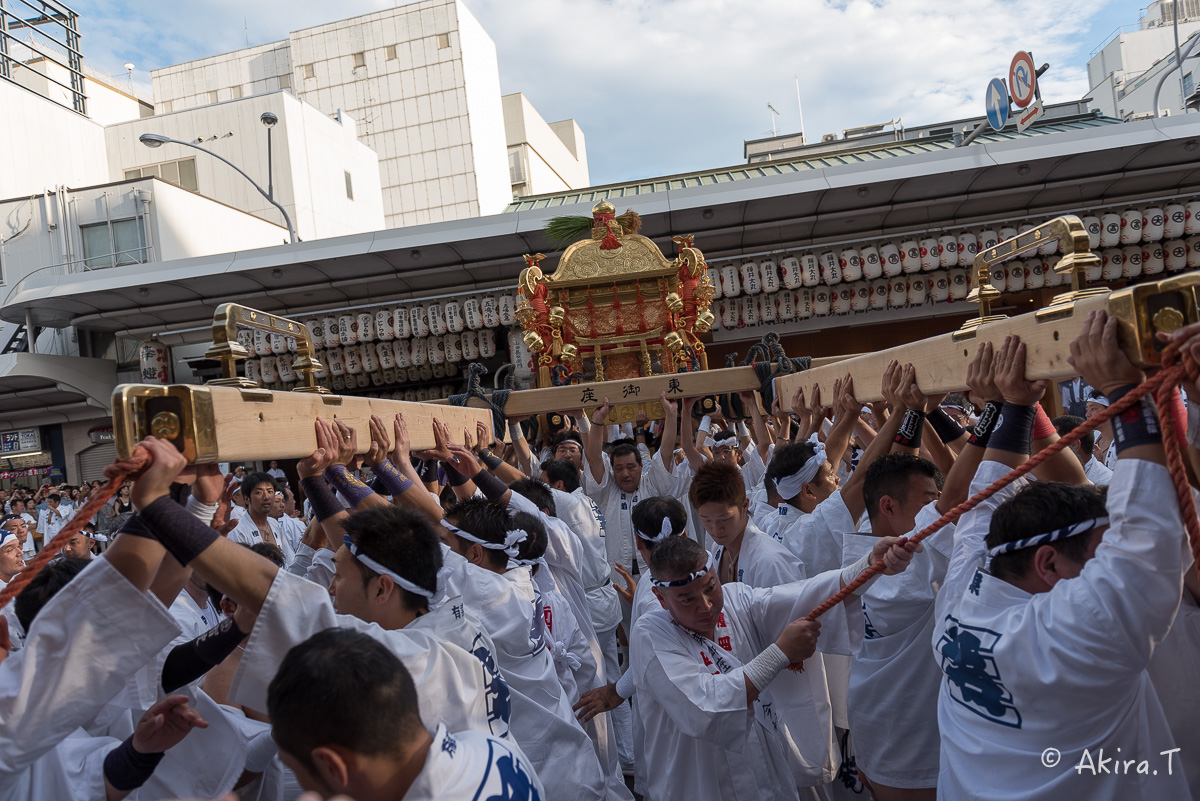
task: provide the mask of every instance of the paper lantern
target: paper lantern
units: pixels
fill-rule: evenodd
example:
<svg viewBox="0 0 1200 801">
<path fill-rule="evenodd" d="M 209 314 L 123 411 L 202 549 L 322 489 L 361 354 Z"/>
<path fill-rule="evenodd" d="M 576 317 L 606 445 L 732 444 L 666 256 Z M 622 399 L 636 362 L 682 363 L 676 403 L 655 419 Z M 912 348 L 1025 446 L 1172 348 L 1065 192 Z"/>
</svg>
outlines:
<svg viewBox="0 0 1200 801">
<path fill-rule="evenodd" d="M 920 262 L 922 271 L 931 271 L 935 269 L 939 266 L 940 256 L 940 246 L 937 240 L 930 237 L 919 240 Z"/>
<path fill-rule="evenodd" d="M 886 309 L 888 304 L 889 284 L 889 280 L 878 279 L 871 282 L 870 287 L 870 308 L 874 310 L 879 310 Z"/>
<path fill-rule="evenodd" d="M 1039 258 L 1026 259 L 1024 263 L 1025 271 L 1025 285 L 1027 289 L 1042 289 L 1046 284 L 1046 262 Z"/>
<path fill-rule="evenodd" d="M 329 375 L 326 353 L 325 349 L 319 349 L 314 352 L 314 358 L 321 365 L 313 371 L 314 379 L 326 379 Z"/>
<path fill-rule="evenodd" d="M 738 320 L 738 310 L 737 299 L 726 297 L 717 302 L 717 316 L 719 317 L 721 326 L 724 330 L 733 330 L 737 328 Z"/>
<path fill-rule="evenodd" d="M 414 366 L 410 366 L 406 371 L 407 378 L 409 382 L 415 382 L 421 380 L 421 376 L 420 369 Z M 410 400 L 415 399 L 415 390 L 406 390 L 405 395 L 406 399 Z"/>
<path fill-rule="evenodd" d="M 993 287 L 1002 292 L 1008 291 L 1008 264 L 999 264 L 992 266 L 990 274 L 990 281 Z"/>
<path fill-rule="evenodd" d="M 1017 292 L 1025 290 L 1025 263 L 1018 259 L 1009 262 L 1005 264 L 1007 276 L 1006 279 L 1006 290 L 1012 292 Z"/>
<path fill-rule="evenodd" d="M 1142 249 L 1140 245 L 1131 245 L 1122 249 L 1123 257 L 1122 271 L 1121 276 L 1124 278 L 1131 278 L 1139 276 L 1142 271 Z"/>
<path fill-rule="evenodd" d="M 819 260 L 815 254 L 807 253 L 799 257 L 802 285 L 805 287 L 815 287 L 821 283 L 821 272 Z"/>
<path fill-rule="evenodd" d="M 377 356 L 376 348 L 373 343 L 360 343 L 359 347 L 360 353 L 360 359 L 364 372 L 369 373 L 379 370 L 381 366 Z"/>
<path fill-rule="evenodd" d="M 892 308 L 901 308 L 907 304 L 907 298 L 908 282 L 905 277 L 901 276 L 891 279 L 889 286 L 888 306 Z"/>
<path fill-rule="evenodd" d="M 851 285 L 852 293 L 850 300 L 851 310 L 857 312 L 867 311 L 870 307 L 870 296 L 871 294 L 869 282 L 861 281 Z"/>
<path fill-rule="evenodd" d="M 757 295 L 762 289 L 757 263 L 753 262 L 745 262 L 740 265 L 739 269 L 742 291 L 748 295 Z"/>
<path fill-rule="evenodd" d="M 998 233 L 993 229 L 985 229 L 980 232 L 978 236 L 978 248 L 981 252 L 996 246 L 1000 241 Z"/>
<path fill-rule="evenodd" d="M 434 365 L 444 364 L 446 360 L 446 354 L 444 338 L 441 336 L 431 336 L 426 340 L 427 354 L 427 364 Z"/>
<path fill-rule="evenodd" d="M 390 341 L 395 338 L 395 333 L 393 323 L 393 312 L 389 309 L 380 309 L 375 314 L 375 331 L 377 339 L 384 341 Z"/>
<path fill-rule="evenodd" d="M 900 275 L 902 271 L 903 258 L 900 248 L 894 244 L 889 242 L 881 245 L 879 250 L 881 263 L 884 276 L 891 278 Z"/>
<path fill-rule="evenodd" d="M 968 279 L 968 271 L 964 269 L 949 270 L 950 286 L 950 299 L 953 301 L 960 301 L 966 298 L 969 292 Z"/>
<path fill-rule="evenodd" d="M 978 252 L 979 247 L 979 243 L 976 235 L 970 232 L 962 232 L 957 239 L 957 266 L 963 267 L 967 267 L 971 266 Z"/>
<path fill-rule="evenodd" d="M 1089 237 L 1090 247 L 1093 251 L 1100 247 L 1100 242 L 1102 227 L 1102 223 L 1099 217 L 1095 216 L 1086 216 L 1081 219 Z"/>
<path fill-rule="evenodd" d="M 345 369 L 343 352 L 341 348 L 331 348 L 326 351 L 327 366 L 331 375 L 337 377 L 345 374 Z"/>
<path fill-rule="evenodd" d="M 1162 207 L 1149 207 L 1142 210 L 1142 242 L 1158 242 L 1164 238 L 1166 217 Z"/>
<path fill-rule="evenodd" d="M 711 265 L 707 267 L 707 275 L 709 280 L 712 285 L 714 290 L 713 299 L 718 299 L 724 296 L 719 270 L 715 267 Z"/>
<path fill-rule="evenodd" d="M 245 349 L 249 355 L 256 355 L 256 351 L 254 339 L 254 331 L 250 329 L 238 329 L 236 335 L 238 343 Z"/>
<path fill-rule="evenodd" d="M 265 356 L 260 360 L 259 365 L 263 384 L 274 384 L 279 380 L 278 365 L 278 359 L 274 356 Z"/>
<path fill-rule="evenodd" d="M 795 319 L 797 313 L 796 304 L 796 297 L 794 292 L 789 290 L 784 290 L 776 295 L 777 311 L 778 318 L 784 321 L 789 321 Z"/>
<path fill-rule="evenodd" d="M 879 279 L 883 274 L 883 269 L 880 252 L 875 246 L 865 246 L 860 252 L 860 257 L 862 264 L 863 277 L 870 280 Z"/>
<path fill-rule="evenodd" d="M 1185 226 L 1187 214 L 1185 206 L 1179 203 L 1169 203 L 1164 210 L 1164 229 L 1163 238 L 1168 239 L 1176 239 L 1182 236 L 1185 232 Z"/>
<path fill-rule="evenodd" d="M 832 289 L 828 287 L 817 287 L 813 292 L 813 313 L 817 316 L 824 316 L 830 314 L 832 306 Z"/>
<path fill-rule="evenodd" d="M 497 299 L 491 295 L 486 295 L 481 298 L 481 315 L 484 327 L 488 329 L 495 328 L 499 326 L 501 322 L 499 312 Z M 419 335 L 414 327 L 414 336 Z"/>
<path fill-rule="evenodd" d="M 1115 248 L 1110 248 L 1102 251 L 1100 255 L 1102 260 L 1101 278 L 1106 281 L 1112 281 L 1121 278 L 1124 262 L 1124 255 L 1122 250 Z"/>
<path fill-rule="evenodd" d="M 794 256 L 789 256 L 780 260 L 779 264 L 783 286 L 787 289 L 797 289 L 803 285 L 803 279 L 801 273 L 800 263 L 799 259 Z"/>
<path fill-rule="evenodd" d="M 259 329 L 253 330 L 254 353 L 260 356 L 266 356 L 273 355 L 270 340 L 270 336 L 269 332 Z"/>
<path fill-rule="evenodd" d="M 850 285 L 843 284 L 832 291 L 831 304 L 833 314 L 838 315 L 848 314 L 851 310 L 852 306 L 851 298 L 854 293 Z"/>
<path fill-rule="evenodd" d="M 938 241 L 938 267 L 943 268 L 957 265 L 959 257 L 958 250 L 958 238 L 952 234 L 947 234 L 940 237 Z"/>
<path fill-rule="evenodd" d="M 363 372 L 362 352 L 358 346 L 348 346 L 343 349 L 343 357 L 345 364 L 345 371 L 347 375 L 357 375 Z"/>
<path fill-rule="evenodd" d="M 1087 267 L 1085 271 L 1085 278 L 1088 283 L 1094 283 L 1102 279 L 1104 257 L 1103 250 L 1100 254 L 1100 262 Z"/>
<path fill-rule="evenodd" d="M 469 361 L 477 360 L 480 356 L 479 345 L 479 336 L 477 332 L 469 330 L 465 330 L 461 335 L 461 351 L 464 360 Z"/>
<path fill-rule="evenodd" d="M 900 243 L 900 261 L 902 272 L 906 274 L 913 274 L 919 272 L 921 268 L 921 249 L 916 240 L 906 240 Z"/>
<path fill-rule="evenodd" d="M 385 374 L 381 371 L 370 373 L 370 380 L 373 387 L 381 387 L 385 385 L 386 381 Z"/>
<path fill-rule="evenodd" d="M 1122 216 L 1111 212 L 1103 214 L 1100 221 L 1102 225 L 1098 247 L 1103 248 L 1111 248 L 1119 245 L 1122 229 Z"/>
<path fill-rule="evenodd" d="M 461 343 L 461 335 L 457 334 L 448 334 L 443 337 L 444 346 L 445 360 L 449 362 L 460 362 L 463 358 L 463 353 Z"/>
<path fill-rule="evenodd" d="M 412 365 L 410 345 L 408 340 L 397 339 L 393 341 L 392 346 L 393 357 L 397 368 L 406 369 Z"/>
<path fill-rule="evenodd" d="M 359 342 L 371 342 L 375 340 L 374 321 L 374 314 L 370 313 L 359 313 L 355 318 L 357 336 Z"/>
<path fill-rule="evenodd" d="M 908 306 L 918 306 L 924 304 L 928 296 L 927 277 L 923 275 L 917 275 L 909 278 L 908 282 L 907 299 Z"/>
<path fill-rule="evenodd" d="M 720 278 L 722 291 L 722 295 L 727 298 L 738 296 L 741 292 L 741 285 L 738 268 L 732 263 L 726 263 L 720 267 Z"/>
<path fill-rule="evenodd" d="M 515 375 L 519 378 L 531 379 L 535 370 L 535 356 L 524 343 L 521 331 L 511 331 L 508 337 L 510 355 Z"/>
<path fill-rule="evenodd" d="M 1058 261 L 1051 259 L 1043 261 L 1043 269 L 1044 285 L 1051 288 L 1069 284 L 1071 280 L 1069 276 L 1059 273 L 1054 270 L 1054 266 Z"/>
<path fill-rule="evenodd" d="M 442 304 L 438 302 L 432 302 L 427 307 L 426 314 L 429 325 L 429 331 L 431 335 L 437 336 L 444 335 L 447 329 L 442 309 Z M 500 297 L 500 308 L 503 309 L 505 305 L 505 298 L 510 296 L 505 295 Z M 503 322 L 503 311 L 501 315 Z"/>
<path fill-rule="evenodd" d="M 1142 214 L 1140 210 L 1136 209 L 1128 209 L 1121 214 L 1121 227 L 1119 235 L 1119 244 L 1126 245 L 1140 242 L 1142 234 Z"/>
<path fill-rule="evenodd" d="M 292 359 L 285 356 L 276 357 L 276 367 L 279 377 L 282 382 L 290 383 L 296 381 L 296 376 L 292 366 Z"/>
<path fill-rule="evenodd" d="M 304 325 L 308 328 L 312 340 L 315 347 L 322 347 L 324 343 L 323 340 L 323 330 L 319 319 L 315 318 L 311 318 L 304 321 Z"/>
<path fill-rule="evenodd" d="M 863 274 L 861 256 L 857 250 L 851 248 L 842 251 L 839 257 L 839 264 L 841 271 L 843 280 L 849 282 L 854 282 L 860 280 Z"/>
<path fill-rule="evenodd" d="M 259 363 L 257 359 L 247 359 L 243 361 L 244 369 L 244 374 L 245 378 L 259 385 L 262 383 Z"/>
<path fill-rule="evenodd" d="M 810 318 L 815 314 L 814 301 L 814 289 L 805 288 L 795 292 L 794 294 L 797 319 L 806 319 Z"/>
<path fill-rule="evenodd" d="M 1183 270 L 1188 267 L 1188 248 L 1184 241 L 1178 239 L 1169 241 L 1164 244 L 1165 258 L 1165 266 L 1168 271 L 1175 272 Z"/>
<path fill-rule="evenodd" d="M 423 304 L 416 304 L 409 308 L 410 327 L 412 332 L 412 337 L 427 337 L 430 333 L 430 329 L 427 314 L 427 307 Z"/>
<path fill-rule="evenodd" d="M 366 388 L 370 383 L 370 376 L 365 372 L 360 372 L 354 376 L 355 385 L 360 389 Z"/>
<path fill-rule="evenodd" d="M 386 385 L 392 385 L 397 383 L 397 371 L 394 366 L 393 368 L 386 368 L 382 371 L 384 383 Z"/>
<path fill-rule="evenodd" d="M 471 297 L 463 301 L 463 316 L 466 327 L 472 330 L 478 330 L 484 327 L 480 299 Z"/>
<path fill-rule="evenodd" d="M 356 321 L 354 315 L 346 314 L 338 317 L 338 325 L 339 341 L 342 346 L 357 344 L 358 340 Z"/>
<path fill-rule="evenodd" d="M 1036 248 L 1036 254 L 1040 256 L 1048 256 L 1057 253 L 1060 245 L 1059 240 L 1055 239 L 1042 240 L 1044 241 Z"/>
<path fill-rule="evenodd" d="M 340 375 L 332 376 L 331 383 L 332 389 L 336 392 L 341 392 L 346 388 L 344 376 Z"/>
<path fill-rule="evenodd" d="M 411 362 L 413 366 L 419 367 L 428 363 L 428 354 L 429 350 L 428 337 L 416 337 L 411 342 Z"/>
<path fill-rule="evenodd" d="M 380 369 L 385 370 L 395 368 L 396 364 L 392 345 L 392 341 L 382 341 L 372 346 L 375 349 L 376 359 Z"/>
<path fill-rule="evenodd" d="M 928 276 L 928 288 L 929 298 L 934 302 L 944 302 L 948 300 L 950 296 L 950 280 L 948 271 L 944 270 L 940 270 L 934 272 Z"/>
<path fill-rule="evenodd" d="M 405 307 L 398 307 L 393 312 L 393 330 L 396 338 L 401 339 L 407 339 L 412 335 L 411 322 L 411 315 L 409 309 Z"/>
<path fill-rule="evenodd" d="M 1142 274 L 1155 275 L 1162 273 L 1165 269 L 1165 251 L 1164 246 L 1160 243 L 1149 243 L 1142 246 Z"/>
<path fill-rule="evenodd" d="M 1185 204 L 1185 224 L 1184 233 L 1187 235 L 1200 234 L 1200 201 L 1190 201 Z"/>
<path fill-rule="evenodd" d="M 841 269 L 838 257 L 831 251 L 826 251 L 819 256 L 820 261 L 822 278 L 826 284 L 831 286 L 842 281 Z"/>
<path fill-rule="evenodd" d="M 516 325 L 517 322 L 515 314 L 516 308 L 516 300 L 513 294 L 503 294 L 499 296 L 497 309 L 498 313 L 499 323 L 504 326 L 509 327 Z"/>
<path fill-rule="evenodd" d="M 479 333 L 480 351 L 481 357 L 486 359 L 495 357 L 496 353 L 496 343 L 494 331 L 488 330 L 484 330 Z"/>
<path fill-rule="evenodd" d="M 777 265 L 773 259 L 768 258 L 760 261 L 758 266 L 761 286 L 763 293 L 773 293 L 778 292 L 781 287 L 781 282 Z"/>
<path fill-rule="evenodd" d="M 443 310 L 446 326 L 449 332 L 454 333 L 461 333 L 465 327 L 462 310 L 462 304 L 457 300 L 449 300 L 444 305 Z"/>
<path fill-rule="evenodd" d="M 757 298 L 750 296 L 738 298 L 739 317 L 740 316 L 742 325 L 747 326 L 757 325 L 759 321 L 759 310 Z"/>
<path fill-rule="evenodd" d="M 772 323 L 776 321 L 778 317 L 775 295 L 769 295 L 765 294 L 758 297 L 759 313 L 759 318 L 762 323 Z"/>
</svg>

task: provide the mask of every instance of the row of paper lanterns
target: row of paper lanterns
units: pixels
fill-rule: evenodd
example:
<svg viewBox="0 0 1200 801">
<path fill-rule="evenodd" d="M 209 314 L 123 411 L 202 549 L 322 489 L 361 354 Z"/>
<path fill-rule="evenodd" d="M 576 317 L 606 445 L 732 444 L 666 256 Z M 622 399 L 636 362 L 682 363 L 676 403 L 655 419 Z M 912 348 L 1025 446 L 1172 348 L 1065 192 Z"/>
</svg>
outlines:
<svg viewBox="0 0 1200 801">
<path fill-rule="evenodd" d="M 1018 226 L 953 233 L 874 244 L 760 260 L 709 265 L 709 277 L 714 286 L 714 298 L 776 293 L 782 289 L 797 289 L 908 275 L 971 265 L 977 253 L 1032 229 L 1035 225 L 1027 223 Z M 1148 245 L 1200 234 L 1200 200 L 1137 209 L 1086 216 L 1082 219 L 1093 249 Z M 1037 256 L 1048 256 L 1059 252 L 1058 240 L 1052 240 L 1036 249 Z"/>
<path fill-rule="evenodd" d="M 965 300 L 974 283 L 974 271 L 963 268 L 840 284 L 835 287 L 821 286 L 732 298 L 726 297 L 714 301 L 713 311 L 721 327 L 727 329 L 860 311 L 919 306 L 929 303 Z M 1106 249 L 1099 251 L 1100 264 L 1087 270 L 1088 282 L 1109 281 L 1200 268 L 1200 236 L 1182 240 Z M 1033 259 L 1013 259 L 995 266 L 990 273 L 991 284 L 1002 292 L 1015 292 L 1068 285 L 1071 276 L 1053 271 L 1054 260 Z"/>
</svg>

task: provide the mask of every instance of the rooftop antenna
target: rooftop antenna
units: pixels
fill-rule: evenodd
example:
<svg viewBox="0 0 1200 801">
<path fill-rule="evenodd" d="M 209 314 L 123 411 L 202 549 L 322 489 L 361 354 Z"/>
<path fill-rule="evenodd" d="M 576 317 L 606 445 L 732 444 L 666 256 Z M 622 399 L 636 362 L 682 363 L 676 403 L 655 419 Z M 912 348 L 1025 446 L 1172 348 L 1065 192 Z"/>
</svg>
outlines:
<svg viewBox="0 0 1200 801">
<path fill-rule="evenodd" d="M 127 70 L 127 74 L 130 91 L 132 94 L 134 88 L 132 78 L 132 73 L 135 67 L 133 63 L 128 62 L 124 64 L 124 68 Z"/>
<path fill-rule="evenodd" d="M 248 26 L 248 17 L 244 16 L 244 29 L 245 35 L 246 47 L 249 47 Z"/>
<path fill-rule="evenodd" d="M 794 76 L 796 89 L 798 109 L 800 117 L 800 130 L 802 143 L 806 142 L 804 135 L 804 122 L 798 77 L 799 76 Z"/>
<path fill-rule="evenodd" d="M 767 108 L 771 111 L 772 133 L 773 137 L 777 136 L 776 126 L 776 122 L 775 118 L 780 114 L 770 103 L 767 103 Z"/>
</svg>

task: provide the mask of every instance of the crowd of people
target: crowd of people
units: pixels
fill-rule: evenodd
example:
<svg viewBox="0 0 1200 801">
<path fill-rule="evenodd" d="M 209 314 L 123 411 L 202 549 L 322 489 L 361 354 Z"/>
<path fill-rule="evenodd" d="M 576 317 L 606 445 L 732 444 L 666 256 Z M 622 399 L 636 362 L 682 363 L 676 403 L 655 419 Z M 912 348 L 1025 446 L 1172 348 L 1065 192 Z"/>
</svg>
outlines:
<svg viewBox="0 0 1200 801">
<path fill-rule="evenodd" d="M 755 392 L 741 396 L 745 420 L 699 414 L 696 398 L 659 399 L 661 420 L 607 426 L 611 405 L 564 412 L 562 429 L 537 435 L 528 421 L 509 419 L 507 432 L 454 430 L 435 419 L 433 448 L 414 452 L 403 414 L 356 431 L 339 420 L 314 420 L 317 449 L 293 467 L 189 465 L 168 441 L 144 440 L 152 461 L 2 611 L 0 618 L 0 799 L 242 798 L 461 799 L 688 799 L 1061 799 L 1200 798 L 1200 699 L 1191 670 L 1200 662 L 1200 594 L 1153 399 L 1145 399 L 918 543 L 914 535 L 1084 422 L 1077 414 L 1050 419 L 1040 404 L 1048 382 L 1026 380 L 1023 344 L 980 345 L 961 393 L 936 398 L 922 392 L 912 365 L 889 364 L 880 403 L 860 404 L 849 375 L 830 390 L 761 403 Z M 80 498 L 62 488 L 11 492 L 0 532 L 0 588 L 72 517 Z M 1094 313 L 1070 353 L 1089 398 L 1115 403 L 1145 378 L 1116 345 L 1116 321 Z M 1200 468 L 1200 406 L 1187 403 L 1187 460 Z M 1200 357 L 1200 326 L 1175 333 L 1185 351 Z M 814 621 L 808 613 L 851 584 L 855 588 Z"/>
</svg>

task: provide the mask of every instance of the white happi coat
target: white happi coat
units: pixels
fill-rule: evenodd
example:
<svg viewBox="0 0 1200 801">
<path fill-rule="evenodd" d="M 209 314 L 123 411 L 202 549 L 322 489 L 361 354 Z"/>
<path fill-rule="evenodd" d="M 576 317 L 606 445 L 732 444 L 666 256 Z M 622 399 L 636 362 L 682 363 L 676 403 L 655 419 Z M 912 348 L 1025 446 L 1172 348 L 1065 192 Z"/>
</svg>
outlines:
<svg viewBox="0 0 1200 801">
<path fill-rule="evenodd" d="M 1147 669 L 1178 747 L 1193 799 L 1200 799 L 1200 727 L 1196 724 L 1200 716 L 1200 686 L 1195 679 L 1200 673 L 1200 607 L 1190 591 L 1185 591 L 1179 611 L 1168 635 L 1155 651 Z"/>
<path fill-rule="evenodd" d="M 723 586 L 724 608 L 717 625 L 716 641 L 707 640 L 675 624 L 666 610 L 647 611 L 638 621 L 632 634 L 631 659 L 640 711 L 646 733 L 644 758 L 649 770 L 648 798 L 696 801 L 762 801 L 798 797 L 780 736 L 772 682 L 754 704 L 747 704 L 743 666 L 776 640 L 788 623 L 802 617 L 840 588 L 840 571 L 832 571 L 813 578 L 768 589 L 758 589 L 736 583 Z M 861 607 L 839 604 L 823 617 L 818 649 L 851 654 L 862 640 Z"/>
<path fill-rule="evenodd" d="M 831 702 L 824 662 L 826 655 L 818 652 L 804 662 L 804 672 L 784 671 L 777 676 L 770 686 L 780 718 L 787 730 L 783 735 L 789 746 L 786 757 L 798 788 L 830 783 L 836 775 L 835 744 Z M 758 588 L 768 588 L 788 584 L 806 577 L 804 565 L 781 544 L 748 521 L 739 553 L 737 581 Z M 719 565 L 724 549 L 719 545 L 713 559 Z"/>
<path fill-rule="evenodd" d="M 228 535 L 228 540 L 248 545 L 264 542 L 258 527 L 248 512 L 239 518 L 238 524 Z M 268 517 L 267 522 L 284 556 L 284 567 L 290 565 L 295 556 L 295 550 L 290 539 L 284 536 L 280 521 L 274 518 Z"/>
<path fill-rule="evenodd" d="M 89 737 L 82 729 L 125 685 L 127 677 L 168 644 L 180 631 L 165 607 L 149 594 L 139 592 L 104 558 L 97 559 L 54 596 L 37 615 L 21 651 L 11 654 L 0 666 L 0 799 L 16 801 L 35 799 L 93 799 L 106 797 L 102 761 L 120 741 L 112 737 Z"/>
<path fill-rule="evenodd" d="M 595 482 L 585 454 L 583 472 L 583 485 L 586 493 L 597 505 L 601 513 L 611 580 L 620 581 L 620 576 L 611 566 L 619 562 L 635 574 L 647 573 L 647 568 L 634 543 L 635 535 L 631 518 L 632 509 L 642 500 L 652 497 L 672 494 L 676 485 L 675 477 L 664 467 L 661 457 L 643 458 L 643 468 L 638 489 L 631 493 L 624 492 L 617 485 L 608 455 L 602 454 L 603 477 L 600 483 Z"/>
<path fill-rule="evenodd" d="M 938 783 L 940 741 L 937 720 L 937 700 L 942 674 L 929 658 L 928 645 L 934 629 L 934 600 L 946 574 L 955 526 L 949 525 L 923 541 L 924 551 L 915 555 L 903 574 L 878 578 L 862 594 L 866 630 L 862 649 L 853 657 L 847 703 L 857 762 L 870 779 L 894 788 L 932 788 Z M 847 533 L 844 538 L 844 563 L 849 566 L 876 547 L 878 536 Z M 913 533 L 920 531 L 941 516 L 932 502 L 917 512 Z"/>
<path fill-rule="evenodd" d="M 441 721 L 460 730 L 476 730 L 507 737 L 510 713 L 510 692 L 497 670 L 492 642 L 465 610 L 460 599 L 453 598 L 399 630 L 389 630 L 349 615 L 335 613 L 327 588 L 280 570 L 267 594 L 229 692 L 231 702 L 255 709 L 266 710 L 267 688 L 288 650 L 317 633 L 335 627 L 351 628 L 371 636 L 389 648 L 410 671 L 418 693 L 422 720 L 431 733 Z"/>
<path fill-rule="evenodd" d="M 580 580 L 585 590 L 590 618 L 595 632 L 613 631 L 621 620 L 620 599 L 612 585 L 611 576 L 611 566 L 608 561 L 605 529 L 601 521 L 601 514 L 596 504 L 583 491 L 582 486 L 574 492 L 568 493 L 552 489 L 558 519 L 570 528 L 580 544 L 576 554 Z"/>
<path fill-rule="evenodd" d="M 1176 746 L 1145 668 L 1155 648 L 1165 636 L 1180 603 L 1185 555 L 1178 504 L 1167 469 L 1151 462 L 1119 459 L 1108 494 L 1110 528 L 1078 577 L 1058 581 L 1050 591 L 1034 595 L 984 572 L 985 538 L 994 509 L 1011 491 L 1000 492 L 960 519 L 947 578 L 938 599 L 933 649 L 945 677 L 939 697 L 941 744 L 940 798 L 991 801 L 1186 799 L 1189 792 L 1180 761 L 1190 759 L 1187 753 L 1163 754 Z M 1005 464 L 982 462 L 970 489 L 973 495 L 1010 470 Z M 1122 760 L 1136 760 L 1133 767 L 1122 767 Z M 1137 774 L 1142 759 L 1147 776 Z"/>
<path fill-rule="evenodd" d="M 444 564 L 449 569 L 445 584 L 448 593 L 461 596 L 467 610 L 475 616 L 494 643 L 497 663 L 511 691 L 512 736 L 531 761 L 543 783 L 554 798 L 597 799 L 604 797 L 604 781 L 595 749 L 575 717 L 558 680 L 551 654 L 543 638 L 535 639 L 535 611 L 532 589 L 525 589 L 504 576 L 469 563 L 461 556 L 443 545 Z"/>
<path fill-rule="evenodd" d="M 548 798 L 538 777 L 525 757 L 512 743 L 472 731 L 450 734 L 444 725 L 439 725 L 434 733 L 433 740 L 421 771 L 404 795 L 404 801 L 544 801 Z"/>
</svg>

